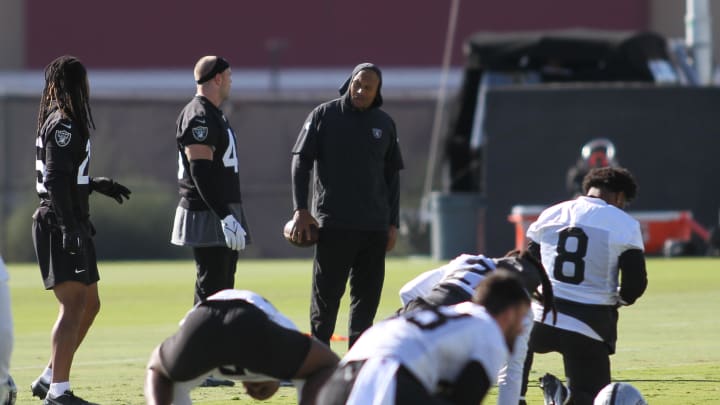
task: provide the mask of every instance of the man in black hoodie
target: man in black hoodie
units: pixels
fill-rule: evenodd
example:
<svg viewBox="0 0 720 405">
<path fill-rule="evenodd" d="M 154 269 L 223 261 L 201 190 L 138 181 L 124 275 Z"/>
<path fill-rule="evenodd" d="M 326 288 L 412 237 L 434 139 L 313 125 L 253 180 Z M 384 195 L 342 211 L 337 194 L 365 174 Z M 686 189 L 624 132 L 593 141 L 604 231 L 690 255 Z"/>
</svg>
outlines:
<svg viewBox="0 0 720 405">
<path fill-rule="evenodd" d="M 371 326 L 378 306 L 384 279 L 384 266 L 385 254 L 394 247 L 397 235 L 399 211 L 399 171 L 403 166 L 394 120 L 379 108 L 382 104 L 382 74 L 378 67 L 368 62 L 355 67 L 351 75 L 340 89 L 341 97 L 319 105 L 308 116 L 292 150 L 292 183 L 295 225 L 291 237 L 296 241 L 309 235 L 311 225 L 318 225 L 320 230 L 314 258 L 311 309 L 311 333 L 327 345 L 334 330 L 339 304 L 349 277 L 351 301 L 349 325 L 349 346 L 353 344 L 363 331 Z M 308 188 L 313 165 L 316 169 L 314 175 L 313 217 L 308 208 Z"/>
</svg>

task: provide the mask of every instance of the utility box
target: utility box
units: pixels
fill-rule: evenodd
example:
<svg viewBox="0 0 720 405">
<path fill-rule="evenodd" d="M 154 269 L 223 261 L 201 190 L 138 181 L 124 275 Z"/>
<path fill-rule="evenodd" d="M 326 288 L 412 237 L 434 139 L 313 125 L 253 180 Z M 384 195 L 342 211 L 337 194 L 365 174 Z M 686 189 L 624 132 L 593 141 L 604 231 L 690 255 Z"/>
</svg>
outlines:
<svg viewBox="0 0 720 405">
<path fill-rule="evenodd" d="M 431 252 L 434 260 L 449 260 L 463 253 L 478 254 L 484 251 L 484 230 L 485 200 L 480 193 L 470 192 L 433 192 L 430 196 L 431 230 Z"/>
</svg>

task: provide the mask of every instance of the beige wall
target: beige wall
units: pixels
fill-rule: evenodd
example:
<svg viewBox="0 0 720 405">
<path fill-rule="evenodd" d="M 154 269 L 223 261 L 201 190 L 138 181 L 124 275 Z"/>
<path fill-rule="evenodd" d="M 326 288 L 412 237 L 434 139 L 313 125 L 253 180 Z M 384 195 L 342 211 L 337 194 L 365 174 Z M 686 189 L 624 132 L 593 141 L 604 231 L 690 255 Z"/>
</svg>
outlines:
<svg viewBox="0 0 720 405">
<path fill-rule="evenodd" d="M 25 56 L 24 53 L 24 25 L 25 21 L 24 16 L 24 0 L 0 0 L 0 70 L 5 70 L 20 69 L 24 67 Z"/>
<path fill-rule="evenodd" d="M 657 32 L 668 38 L 680 38 L 685 36 L 685 16 L 686 2 L 682 0 L 650 0 L 650 30 Z M 720 2 L 712 1 L 710 3 L 713 25 L 712 29 L 713 33 L 713 47 L 714 59 L 717 61 L 720 56 Z"/>
</svg>

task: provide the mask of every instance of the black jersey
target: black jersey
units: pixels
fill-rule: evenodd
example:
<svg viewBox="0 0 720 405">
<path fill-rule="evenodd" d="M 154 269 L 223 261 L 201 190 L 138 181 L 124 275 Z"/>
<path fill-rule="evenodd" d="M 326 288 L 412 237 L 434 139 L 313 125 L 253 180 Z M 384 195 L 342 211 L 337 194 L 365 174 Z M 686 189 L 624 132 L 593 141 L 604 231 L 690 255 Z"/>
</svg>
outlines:
<svg viewBox="0 0 720 405">
<path fill-rule="evenodd" d="M 41 206 L 54 213 L 61 228 L 67 228 L 74 231 L 79 230 L 78 225 L 83 225 L 89 220 L 89 197 L 90 190 L 89 165 L 91 153 L 91 146 L 89 138 L 85 138 L 76 123 L 63 116 L 60 110 L 56 109 L 49 114 L 42 126 L 36 139 L 36 189 L 41 202 Z"/>
<path fill-rule="evenodd" d="M 209 146 L 213 149 L 213 159 L 212 163 L 213 177 L 221 186 L 217 188 L 222 191 L 222 201 L 217 202 L 221 204 L 240 203 L 241 199 L 236 141 L 235 135 L 223 113 L 204 96 L 195 96 L 182 110 L 177 120 L 177 130 L 176 137 L 179 154 L 179 169 L 178 173 L 179 191 L 181 198 L 180 205 L 186 209 L 195 210 L 205 210 L 210 209 L 203 200 L 191 176 L 189 162 L 184 152 L 184 147 L 195 144 L 201 144 Z"/>
<path fill-rule="evenodd" d="M 353 108 L 345 96 L 320 105 L 311 112 L 304 124 L 292 152 L 303 160 L 316 162 L 314 201 L 317 209 L 317 218 L 322 226 L 337 228 L 365 230 L 386 230 L 389 225 L 398 225 L 398 183 L 391 181 L 403 167 L 394 121 L 388 114 L 378 108 L 372 108 L 362 111 Z"/>
</svg>

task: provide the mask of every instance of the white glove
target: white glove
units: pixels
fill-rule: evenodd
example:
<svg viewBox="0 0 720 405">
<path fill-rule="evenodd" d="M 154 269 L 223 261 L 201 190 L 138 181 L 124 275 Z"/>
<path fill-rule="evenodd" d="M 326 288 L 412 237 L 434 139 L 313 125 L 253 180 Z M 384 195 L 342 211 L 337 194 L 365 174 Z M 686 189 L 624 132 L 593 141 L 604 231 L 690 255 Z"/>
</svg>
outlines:
<svg viewBox="0 0 720 405">
<path fill-rule="evenodd" d="M 230 214 L 221 220 L 221 225 L 225 238 L 226 244 L 230 249 L 239 251 L 245 249 L 245 239 L 246 233 L 241 225 L 232 214 Z"/>
</svg>

